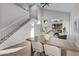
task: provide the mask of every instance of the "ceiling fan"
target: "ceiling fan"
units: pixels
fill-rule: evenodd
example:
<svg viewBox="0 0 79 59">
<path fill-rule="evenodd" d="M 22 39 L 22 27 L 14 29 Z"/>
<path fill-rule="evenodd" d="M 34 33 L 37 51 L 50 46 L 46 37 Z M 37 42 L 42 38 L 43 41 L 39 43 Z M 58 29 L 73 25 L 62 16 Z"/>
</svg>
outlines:
<svg viewBox="0 0 79 59">
<path fill-rule="evenodd" d="M 49 3 L 40 3 L 43 8 L 46 6 L 49 6 Z"/>
</svg>

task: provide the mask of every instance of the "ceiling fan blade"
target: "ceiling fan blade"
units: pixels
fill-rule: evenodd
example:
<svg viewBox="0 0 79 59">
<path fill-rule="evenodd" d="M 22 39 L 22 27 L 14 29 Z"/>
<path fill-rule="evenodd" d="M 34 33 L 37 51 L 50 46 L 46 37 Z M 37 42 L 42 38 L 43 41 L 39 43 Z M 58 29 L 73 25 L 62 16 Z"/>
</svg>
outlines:
<svg viewBox="0 0 79 59">
<path fill-rule="evenodd" d="M 49 3 L 47 3 L 45 4 L 49 6 Z"/>
<path fill-rule="evenodd" d="M 43 9 L 46 5 L 49 6 L 49 3 L 39 3 L 42 5 Z"/>
<path fill-rule="evenodd" d="M 46 4 L 45 3 L 42 7 L 44 8 Z"/>
</svg>

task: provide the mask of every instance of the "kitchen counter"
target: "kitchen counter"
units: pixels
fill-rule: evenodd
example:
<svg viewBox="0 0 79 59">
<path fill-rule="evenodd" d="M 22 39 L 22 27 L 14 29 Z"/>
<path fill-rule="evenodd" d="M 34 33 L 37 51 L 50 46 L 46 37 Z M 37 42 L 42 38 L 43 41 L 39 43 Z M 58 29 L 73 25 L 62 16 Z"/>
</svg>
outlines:
<svg viewBox="0 0 79 59">
<path fill-rule="evenodd" d="M 52 38 L 48 40 L 45 40 L 44 36 L 42 35 L 41 34 L 39 42 L 41 42 L 41 43 L 50 45 L 54 46 L 67 50 L 78 51 L 79 53 L 79 47 L 78 47 L 71 41 L 67 39 L 67 40 L 58 39 L 56 38 Z M 35 36 L 35 39 L 38 37 L 40 36 Z M 27 39 L 29 40 L 30 39 L 32 38 Z M 32 40 L 30 40 L 30 41 L 31 41 Z"/>
<path fill-rule="evenodd" d="M 52 39 L 45 42 L 45 44 L 46 44 L 59 47 L 60 48 L 67 50 L 78 51 L 79 53 L 79 49 L 75 44 L 68 40 L 60 40 L 56 39 Z"/>
<path fill-rule="evenodd" d="M 64 40 L 55 38 L 52 38 L 46 41 L 43 40 L 42 43 L 47 44 L 53 46 L 55 46 L 61 48 L 61 55 L 64 56 L 79 56 L 79 47 L 76 46 L 72 41 L 68 40 Z"/>
<path fill-rule="evenodd" d="M 74 43 L 69 40 L 65 40 L 54 38 L 48 39 L 50 40 L 45 40 L 44 36 L 42 35 L 41 34 L 39 42 L 41 42 L 41 43 L 49 45 L 58 47 L 62 49 L 62 53 L 65 55 L 67 55 L 67 50 L 69 54 L 73 54 L 71 53 L 72 51 L 74 56 L 74 51 L 76 56 L 76 54 L 79 55 L 79 49 Z M 39 37 L 40 36 L 35 36 L 35 38 Z"/>
</svg>

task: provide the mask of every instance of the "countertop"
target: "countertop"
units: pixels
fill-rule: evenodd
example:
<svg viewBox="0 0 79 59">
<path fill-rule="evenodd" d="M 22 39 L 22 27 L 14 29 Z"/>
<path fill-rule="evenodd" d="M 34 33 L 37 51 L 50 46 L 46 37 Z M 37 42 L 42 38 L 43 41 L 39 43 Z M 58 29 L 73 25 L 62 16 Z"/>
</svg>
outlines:
<svg viewBox="0 0 79 59">
<path fill-rule="evenodd" d="M 39 42 L 41 42 L 41 43 L 50 45 L 58 47 L 65 50 L 78 51 L 79 53 L 79 47 L 76 46 L 73 42 L 68 39 L 66 40 L 60 39 L 52 38 L 48 40 L 45 40 L 44 36 L 42 35 L 41 34 Z M 39 37 L 40 36 L 35 36 L 35 38 Z M 30 39 L 30 38 L 29 37 L 29 39 Z"/>
</svg>

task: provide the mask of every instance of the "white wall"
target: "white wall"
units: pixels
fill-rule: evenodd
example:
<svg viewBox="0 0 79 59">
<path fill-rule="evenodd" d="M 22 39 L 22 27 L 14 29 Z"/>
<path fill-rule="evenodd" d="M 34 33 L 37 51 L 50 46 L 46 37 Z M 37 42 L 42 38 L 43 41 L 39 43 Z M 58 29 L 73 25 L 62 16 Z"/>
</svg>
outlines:
<svg viewBox="0 0 79 59">
<path fill-rule="evenodd" d="M 79 32 L 76 31 L 75 25 L 75 21 L 78 16 L 79 18 L 79 4 L 76 4 L 73 8 L 71 12 L 70 19 L 70 33 L 71 37 L 70 37 L 72 41 L 78 45 L 79 45 Z"/>
<path fill-rule="evenodd" d="M 35 36 L 38 33 L 39 36 L 41 30 L 41 21 L 42 19 L 41 19 L 42 17 L 41 18 L 42 14 L 41 13 L 42 10 L 41 9 L 39 6 L 36 5 L 32 6 L 32 8 L 31 8 L 31 18 L 35 19 L 35 25 L 34 25 L 34 30 L 35 32 L 34 33 L 35 33 Z M 34 20 L 31 21 L 33 22 Z M 39 22 L 40 22 L 40 23 Z M 39 23 L 39 24 L 38 23 Z"/>
<path fill-rule="evenodd" d="M 20 19 L 19 18 L 24 16 L 28 14 L 24 11 L 24 10 L 17 6 L 11 3 L 4 3 L 0 4 L 0 25 L 1 23 L 0 29 L 1 29 L 7 26 L 16 21 L 18 20 L 16 19 Z"/>
<path fill-rule="evenodd" d="M 49 24 L 53 23 L 50 21 L 50 20 L 56 18 L 56 17 L 62 20 L 63 20 L 63 27 L 66 27 L 66 29 L 69 35 L 69 26 L 70 18 L 70 14 L 68 13 L 61 12 L 48 10 L 43 10 L 44 12 L 44 16 L 46 16 L 47 20 L 49 20 Z"/>
<path fill-rule="evenodd" d="M 2 5 L 0 3 L 0 26 L 1 28 L 2 21 L 1 18 L 2 20 L 1 14 L 2 16 Z"/>
<path fill-rule="evenodd" d="M 0 4 L 0 39 L 4 38 L 4 37 L 14 30 L 27 20 L 29 17 L 28 16 L 28 12 L 25 11 L 21 8 L 13 4 L 9 3 L 4 3 Z M 17 26 L 17 24 L 18 24 L 18 25 Z"/>
</svg>

